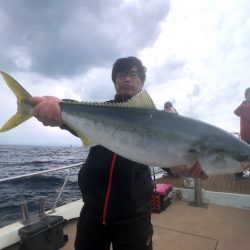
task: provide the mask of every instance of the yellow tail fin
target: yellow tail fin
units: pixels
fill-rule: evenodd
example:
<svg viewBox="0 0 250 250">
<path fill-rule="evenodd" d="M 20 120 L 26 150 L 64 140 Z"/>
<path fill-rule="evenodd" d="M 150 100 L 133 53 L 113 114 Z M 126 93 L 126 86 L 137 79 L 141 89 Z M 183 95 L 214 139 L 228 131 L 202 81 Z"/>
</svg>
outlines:
<svg viewBox="0 0 250 250">
<path fill-rule="evenodd" d="M 2 71 L 0 71 L 0 72 L 4 79 L 6 83 L 13 92 L 15 95 L 17 99 L 17 113 L 13 116 L 0 128 L 0 132 L 4 132 L 9 130 L 15 127 L 32 117 L 31 112 L 32 107 L 30 103 L 29 104 L 29 99 L 31 96 L 18 82 L 6 73 Z"/>
</svg>

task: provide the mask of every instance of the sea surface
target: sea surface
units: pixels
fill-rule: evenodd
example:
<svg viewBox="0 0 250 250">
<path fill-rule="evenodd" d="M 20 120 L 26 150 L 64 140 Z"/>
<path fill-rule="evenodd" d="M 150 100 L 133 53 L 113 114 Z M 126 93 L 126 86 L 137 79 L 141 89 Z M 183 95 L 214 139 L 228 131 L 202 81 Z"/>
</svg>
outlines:
<svg viewBox="0 0 250 250">
<path fill-rule="evenodd" d="M 0 227 L 4 226 L 22 219 L 21 203 L 27 202 L 29 211 L 31 215 L 38 214 L 39 204 L 39 197 L 45 197 L 46 210 L 51 210 L 67 175 L 69 170 L 64 170 L 40 175 L 17 180 L 12 180 L 0 183 Z M 69 147 L 57 146 L 28 146 L 0 145 L 0 179 L 51 169 L 78 163 L 85 161 L 88 151 L 82 147 L 68 146 Z M 75 168 L 72 172 L 58 205 L 62 205 L 81 198 L 81 195 L 78 187 L 77 176 L 79 168 Z"/>
<path fill-rule="evenodd" d="M 38 215 L 39 205 L 39 197 L 45 197 L 45 210 L 51 210 L 64 182 L 70 170 L 64 170 L 51 173 L 48 173 L 16 180 L 9 180 L 4 182 L 0 182 L 0 227 L 22 220 L 21 203 L 27 202 L 29 211 L 32 217 Z M 9 145 L 0 145 L 0 180 L 6 178 L 28 174 L 37 172 L 84 162 L 89 151 L 83 147 L 71 146 L 31 146 Z M 63 205 L 81 198 L 81 194 L 78 185 L 77 178 L 80 167 L 73 170 L 57 206 Z M 159 167 L 154 167 L 155 176 L 158 178 L 162 175 L 162 171 Z M 151 171 L 153 174 L 153 169 L 151 166 Z"/>
</svg>

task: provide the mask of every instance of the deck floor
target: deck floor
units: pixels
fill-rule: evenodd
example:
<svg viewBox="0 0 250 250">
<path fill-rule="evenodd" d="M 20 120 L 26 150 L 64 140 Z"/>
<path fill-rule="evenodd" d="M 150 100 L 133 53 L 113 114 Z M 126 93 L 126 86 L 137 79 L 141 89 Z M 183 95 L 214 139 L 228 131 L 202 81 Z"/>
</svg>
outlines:
<svg viewBox="0 0 250 250">
<path fill-rule="evenodd" d="M 191 206 L 186 202 L 176 200 L 163 212 L 159 214 L 152 214 L 152 222 L 154 227 L 153 246 L 154 250 L 226 250 L 250 250 L 250 239 L 249 235 L 250 229 L 250 211 L 213 205 L 209 205 L 207 208 L 203 208 Z M 70 221 L 65 228 L 65 233 L 69 235 L 69 242 L 61 250 L 72 250 L 76 231 L 76 221 Z"/>
<path fill-rule="evenodd" d="M 163 212 L 159 214 L 152 214 L 152 221 L 154 228 L 154 233 L 153 240 L 154 250 L 224 250 L 250 250 L 250 210 L 246 210 L 219 206 L 209 204 L 207 208 L 203 208 L 191 206 L 186 202 L 177 200 L 173 200 L 175 201 Z M 250 179 L 235 180 L 234 175 L 222 175 L 218 176 L 213 176 L 202 182 L 203 188 L 208 191 L 245 194 L 250 195 Z M 69 241 L 61 250 L 72 250 L 74 242 L 76 229 L 76 219 L 67 223 L 64 230 L 69 237 Z M 168 177 L 159 179 L 156 182 L 172 184 L 175 188 L 183 188 L 183 178 L 172 178 Z M 18 249 L 18 244 L 17 244 L 6 249 L 10 250 L 14 250 Z"/>
</svg>

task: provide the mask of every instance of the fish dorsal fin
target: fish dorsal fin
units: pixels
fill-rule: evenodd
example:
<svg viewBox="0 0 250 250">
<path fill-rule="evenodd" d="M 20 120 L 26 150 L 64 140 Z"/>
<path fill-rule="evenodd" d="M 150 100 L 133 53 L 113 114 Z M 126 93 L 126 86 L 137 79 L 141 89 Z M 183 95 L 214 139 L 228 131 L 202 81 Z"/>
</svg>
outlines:
<svg viewBox="0 0 250 250">
<path fill-rule="evenodd" d="M 156 109 L 155 105 L 153 101 L 150 96 L 146 90 L 143 90 L 137 94 L 129 99 L 128 101 L 122 102 L 82 102 L 71 100 L 64 100 L 63 103 L 83 105 L 100 106 L 113 107 L 132 108 L 151 109 Z"/>
<path fill-rule="evenodd" d="M 115 103 L 114 105 L 121 107 L 134 108 L 139 108 L 152 109 L 156 109 L 156 108 L 153 101 L 150 96 L 146 90 L 143 90 L 136 95 L 131 98 L 126 102 L 120 103 Z"/>
<path fill-rule="evenodd" d="M 155 105 L 153 101 L 150 96 L 146 90 L 143 90 L 125 102 L 77 102 L 71 101 L 69 102 L 73 104 L 75 103 L 84 105 L 103 106 L 111 107 L 132 108 L 151 109 L 156 109 Z"/>
</svg>

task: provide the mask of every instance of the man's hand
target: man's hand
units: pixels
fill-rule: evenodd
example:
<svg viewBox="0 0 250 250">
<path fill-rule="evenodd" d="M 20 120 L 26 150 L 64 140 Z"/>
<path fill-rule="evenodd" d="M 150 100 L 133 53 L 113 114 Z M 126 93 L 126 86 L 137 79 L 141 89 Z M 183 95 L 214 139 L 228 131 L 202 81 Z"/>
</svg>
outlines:
<svg viewBox="0 0 250 250">
<path fill-rule="evenodd" d="M 170 168 L 170 170 L 173 175 L 177 175 L 185 177 L 200 178 L 203 180 L 206 180 L 208 177 L 203 171 L 198 161 L 190 168 L 189 168 L 185 165 L 174 166 Z"/>
<path fill-rule="evenodd" d="M 58 126 L 62 126 L 61 111 L 59 103 L 62 101 L 59 98 L 51 96 L 44 96 L 42 97 L 32 97 L 30 98 L 30 102 L 34 107 L 32 111 L 32 115 L 42 122 L 44 126 L 52 126 L 50 127 Z"/>
</svg>

